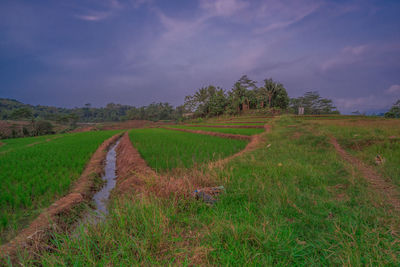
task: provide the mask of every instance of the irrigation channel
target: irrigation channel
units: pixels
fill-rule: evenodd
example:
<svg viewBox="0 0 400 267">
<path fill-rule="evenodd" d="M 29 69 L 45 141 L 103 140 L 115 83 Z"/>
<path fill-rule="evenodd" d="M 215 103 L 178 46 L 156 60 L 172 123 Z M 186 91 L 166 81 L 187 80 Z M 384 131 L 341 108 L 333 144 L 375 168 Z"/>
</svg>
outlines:
<svg viewBox="0 0 400 267">
<path fill-rule="evenodd" d="M 95 207 L 94 214 L 95 219 L 104 219 L 104 216 L 108 214 L 107 203 L 110 196 L 111 190 L 115 187 L 116 183 L 116 148 L 121 140 L 119 140 L 108 150 L 106 157 L 105 172 L 102 178 L 105 183 L 102 189 L 93 196 L 93 200 L 95 203 L 96 209 Z"/>
</svg>

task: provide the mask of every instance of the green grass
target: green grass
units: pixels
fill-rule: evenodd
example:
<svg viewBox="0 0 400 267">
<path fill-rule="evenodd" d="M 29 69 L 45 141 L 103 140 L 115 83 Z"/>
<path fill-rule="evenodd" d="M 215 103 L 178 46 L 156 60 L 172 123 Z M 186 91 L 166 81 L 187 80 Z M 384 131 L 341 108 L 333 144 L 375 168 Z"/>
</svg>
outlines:
<svg viewBox="0 0 400 267">
<path fill-rule="evenodd" d="M 134 129 L 129 132 L 130 139 L 141 155 L 149 165 L 158 172 L 178 168 L 189 168 L 204 163 L 226 157 L 241 150 L 246 146 L 247 142 L 242 140 L 236 140 L 190 133 L 174 131 L 165 129 L 151 128 L 153 129 Z"/>
<path fill-rule="evenodd" d="M 389 180 L 400 186 L 400 121 L 396 119 L 384 119 L 371 118 L 367 119 L 356 119 L 333 122 L 315 121 L 319 127 L 320 131 L 335 136 L 340 144 L 349 152 L 371 166 L 372 166 Z M 378 153 L 385 158 L 385 163 L 379 166 L 375 164 L 375 158 Z"/>
<path fill-rule="evenodd" d="M 261 126 L 266 124 L 264 122 L 260 123 L 256 123 L 248 122 L 244 123 L 226 122 L 205 122 L 203 123 L 197 123 L 187 124 L 190 125 L 214 125 L 231 126 L 247 126 L 245 125 L 254 126 Z"/>
<path fill-rule="evenodd" d="M 6 139 L 0 140 L 1 143 L 3 143 L 0 147 L 0 155 L 8 152 L 12 150 L 23 149 L 24 149 L 30 145 L 32 145 L 38 143 L 46 142 L 46 140 L 47 140 L 60 137 L 62 135 L 47 135 L 45 136 L 30 137 L 22 138 Z"/>
<path fill-rule="evenodd" d="M 5 141 L 8 147 L 9 151 L 0 155 L 0 242 L 10 239 L 17 231 L 26 225 L 45 208 L 68 191 L 72 182 L 78 178 L 92 154 L 104 140 L 117 133 L 115 131 L 106 131 L 102 132 L 90 132 L 60 135 L 62 137 L 46 142 L 47 137 L 35 138 L 10 139 Z M 39 141 L 43 141 L 33 146 L 27 146 L 27 144 L 31 144 Z"/>
<path fill-rule="evenodd" d="M 251 135 L 258 134 L 264 132 L 264 129 L 258 128 L 222 128 L 202 127 L 193 127 L 181 125 L 177 125 L 173 126 L 168 127 L 184 129 L 197 130 L 225 133 L 232 134 L 247 135 Z"/>
<path fill-rule="evenodd" d="M 311 126 L 284 117 L 274 125 L 264 146 L 231 162 L 216 173 L 210 173 L 216 185 L 225 185 L 226 191 L 217 204 L 211 207 L 195 199 L 157 198 L 153 196 L 116 199 L 108 219 L 102 223 L 82 229 L 78 238 L 67 235 L 56 236 L 53 242 L 56 248 L 53 252 L 47 252 L 36 262 L 26 261 L 26 266 L 33 263 L 45 265 L 159 265 L 266 266 L 276 265 L 281 266 L 398 266 L 400 262 L 400 246 L 396 229 L 400 223 L 398 214 L 390 212 L 378 195 L 372 193 L 363 179 L 341 160 L 325 136 Z M 165 142 L 165 133 L 155 131 L 157 137 Z M 143 135 L 153 135 L 153 133 L 141 130 Z M 159 148 L 154 148 L 158 153 L 162 153 Z M 288 128 L 288 124 L 298 126 Z"/>
</svg>

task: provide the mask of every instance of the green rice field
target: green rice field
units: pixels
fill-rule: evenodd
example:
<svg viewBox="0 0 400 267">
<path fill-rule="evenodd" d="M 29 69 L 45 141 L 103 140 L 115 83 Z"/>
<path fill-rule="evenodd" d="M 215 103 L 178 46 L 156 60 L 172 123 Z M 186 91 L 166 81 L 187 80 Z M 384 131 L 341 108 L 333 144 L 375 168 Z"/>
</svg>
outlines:
<svg viewBox="0 0 400 267">
<path fill-rule="evenodd" d="M 47 136 L 2 140 L 6 144 L 1 147 L 3 151 L 0 156 L 0 241 L 4 241 L 10 238 L 22 227 L 26 225 L 45 208 L 69 191 L 71 183 L 79 177 L 91 156 L 102 142 L 118 132 L 116 131 L 99 131 L 97 132 L 88 132 L 60 135 L 51 137 Z"/>
<path fill-rule="evenodd" d="M 130 139 L 141 155 L 152 168 L 159 172 L 169 170 L 176 168 L 189 168 L 207 162 L 226 157 L 243 149 L 246 145 L 248 141 L 228 139 L 212 136 L 201 135 L 192 133 L 181 132 L 164 129 L 150 128 L 152 129 L 134 129 L 129 132 Z"/>
<path fill-rule="evenodd" d="M 261 133 L 265 130 L 264 129 L 258 128 L 223 128 L 203 127 L 194 127 L 183 125 L 178 125 L 174 126 L 169 127 L 182 129 L 197 130 L 208 131 L 213 132 L 226 133 L 230 134 L 247 135 L 252 135 Z"/>
<path fill-rule="evenodd" d="M 57 236 L 53 242 L 55 249 L 43 253 L 40 258 L 24 261 L 24 265 L 63 266 L 111 265 L 124 266 L 183 266 L 376 266 L 400 266 L 400 247 L 398 231 L 400 216 L 389 207 L 383 196 L 372 190 L 359 172 L 341 158 L 330 143 L 328 133 L 350 138 L 355 134 L 368 134 L 360 131 L 348 134 L 338 125 L 332 126 L 291 117 L 282 116 L 273 123 L 271 132 L 263 134 L 263 141 L 257 149 L 234 159 L 219 169 L 204 173 L 216 185 L 223 185 L 226 190 L 215 205 L 210 206 L 196 199 L 172 196 L 163 199 L 151 194 L 115 198 L 109 216 L 103 223 L 78 228 L 79 239 L 67 234 Z M 161 169 L 174 166 L 193 165 L 191 161 L 185 163 L 180 160 L 198 155 L 197 160 L 205 161 L 212 152 L 228 154 L 219 138 L 160 129 L 138 129 L 130 132 L 131 139 L 148 163 Z M 396 126 L 385 134 L 395 130 Z"/>
</svg>

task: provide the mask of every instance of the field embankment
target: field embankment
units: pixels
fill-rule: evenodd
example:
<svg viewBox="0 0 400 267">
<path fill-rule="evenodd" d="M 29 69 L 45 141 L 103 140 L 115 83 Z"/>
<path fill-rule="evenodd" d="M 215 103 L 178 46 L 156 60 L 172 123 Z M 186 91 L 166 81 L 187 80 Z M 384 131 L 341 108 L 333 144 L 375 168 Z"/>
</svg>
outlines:
<svg viewBox="0 0 400 267">
<path fill-rule="evenodd" d="M 210 131 L 198 130 L 187 128 L 182 128 L 168 127 L 167 129 L 178 131 L 193 133 L 207 135 L 220 137 L 225 138 L 235 139 L 242 140 L 251 140 L 251 137 L 248 135 L 232 134 L 228 133 L 224 133 L 216 131 Z"/>
<path fill-rule="evenodd" d="M 53 139 L 48 141 L 45 136 L 35 138 L 13 139 L 6 140 L 8 148 L 0 157 L 0 164 L 2 168 L 0 175 L 2 182 L 0 186 L 1 225 L 1 236 L 3 242 L 13 239 L 13 241 L 4 245 L 0 251 L 12 251 L 25 242 L 24 238 L 30 236 L 32 242 L 49 234 L 44 230 L 49 228 L 49 219 L 53 219 L 59 214 L 68 209 L 74 204 L 80 202 L 91 194 L 91 188 L 95 176 L 102 173 L 102 167 L 103 155 L 109 144 L 115 140 L 116 136 L 112 138 L 117 132 L 105 132 L 70 134 L 63 135 L 62 138 Z M 68 191 L 72 193 L 61 199 Z M 43 140 L 35 145 L 37 139 Z M 102 143 L 105 139 L 109 140 Z M 55 200 L 56 202 L 49 207 Z M 28 228 L 24 227 L 30 224 Z"/>
<path fill-rule="evenodd" d="M 362 175 L 340 157 L 330 142 L 331 129 L 313 121 L 284 116 L 273 121 L 271 130 L 258 136 L 258 140 L 253 143 L 204 135 L 160 129 L 134 129 L 129 134 L 131 144 L 126 135 L 120 144 L 119 155 L 124 155 L 124 160 L 120 159 L 120 185 L 131 178 L 129 194 L 116 195 L 110 207 L 110 213 L 104 223 L 88 226 L 79 232 L 79 239 L 64 233 L 54 238 L 54 250 L 43 253 L 37 260 L 25 260 L 23 264 L 52 265 L 92 265 L 223 265 L 258 265 L 262 266 L 279 265 L 372 265 L 398 265 L 400 261 L 399 225 L 400 215 L 394 212 L 383 196 L 375 194 Z M 161 195 L 159 190 L 179 181 L 186 187 L 186 191 L 195 186 L 224 186 L 225 190 L 214 205 L 208 205 L 175 189 L 175 193 Z M 230 157 L 229 160 L 215 168 L 202 168 L 214 160 Z M 144 159 L 138 166 L 144 167 L 131 170 L 128 166 L 133 165 L 140 156 Z M 248 149 L 240 153 L 247 144 Z M 170 174 L 176 176 L 168 180 Z M 141 172 L 145 169 L 152 173 Z"/>
<path fill-rule="evenodd" d="M 237 140 L 229 139 L 213 136 L 201 135 L 192 133 L 172 131 L 166 129 L 152 128 L 150 129 L 134 129 L 129 132 L 130 137 L 133 144 L 147 163 L 151 167 L 158 172 L 162 172 L 176 168 L 190 168 L 197 165 L 222 158 L 224 158 L 241 150 L 246 146 L 247 142 L 243 140 Z"/>
</svg>

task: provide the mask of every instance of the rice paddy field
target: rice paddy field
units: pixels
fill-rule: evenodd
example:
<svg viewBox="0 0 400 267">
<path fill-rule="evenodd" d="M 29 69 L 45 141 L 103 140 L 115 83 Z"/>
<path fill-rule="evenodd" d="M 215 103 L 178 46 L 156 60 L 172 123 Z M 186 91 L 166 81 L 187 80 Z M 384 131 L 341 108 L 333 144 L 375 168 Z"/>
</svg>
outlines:
<svg viewBox="0 0 400 267">
<path fill-rule="evenodd" d="M 79 177 L 92 154 L 104 140 L 117 133 L 115 131 L 105 131 L 101 132 L 89 132 L 51 136 L 47 136 L 2 140 L 3 144 L 0 148 L 2 152 L 0 156 L 0 241 L 4 241 L 9 239 L 16 234 L 17 231 L 23 227 L 39 214 L 42 209 L 47 207 L 66 193 L 70 187 L 71 183 Z"/>
<path fill-rule="evenodd" d="M 259 134 L 263 132 L 264 130 L 265 129 L 257 128 L 223 128 L 203 127 L 194 127 L 183 125 L 169 126 L 172 128 L 186 129 L 193 130 L 197 130 L 215 132 L 233 134 L 246 135 L 250 136 L 255 134 Z"/>
<path fill-rule="evenodd" d="M 62 135 L 49 135 L 45 136 L 41 136 L 35 137 L 23 138 L 7 139 L 1 140 L 0 151 L 0 155 L 1 155 L 12 150 L 24 149 L 27 147 L 35 145 L 44 142 L 49 141 L 52 139 L 62 137 Z"/>
<path fill-rule="evenodd" d="M 249 142 L 158 128 L 133 129 L 128 132 L 131 142 L 149 166 L 160 174 L 159 178 L 177 173 L 196 179 L 198 174 L 207 186 L 223 186 L 226 190 L 217 197 L 216 203 L 212 205 L 190 196 L 193 192 L 171 194 L 161 197 L 151 192 L 137 192 L 133 189 L 130 194 L 116 195 L 110 200 L 110 210 L 105 220 L 95 224 L 82 225 L 75 230 L 73 235 L 66 232 L 53 237 L 50 249 L 43 251 L 38 257 L 20 256 L 21 265 L 66 266 L 135 266 L 139 265 L 244 266 L 400 266 L 400 212 L 387 200 L 388 196 L 371 185 L 357 167 L 342 157 L 331 143 L 332 137 L 336 138 L 345 151 L 382 175 L 400 193 L 399 149 L 400 126 L 399 120 L 392 120 L 339 116 L 326 117 L 284 116 L 265 119 L 273 130 L 266 132 L 262 129 L 195 127 L 184 125 L 172 125 L 177 128 L 251 135 L 258 134 L 259 142 L 253 148 L 215 168 L 208 168 L 208 163 L 234 154 L 244 149 Z M 64 136 L 32 146 L 29 149 L 68 139 Z M 377 165 L 374 159 L 377 153 L 385 159 L 383 164 Z M 201 124 L 216 123 L 217 120 L 204 120 Z M 90 137 L 82 135 L 80 139 L 86 143 Z M 251 118 L 231 118 L 238 121 Z"/>
<path fill-rule="evenodd" d="M 242 140 L 225 139 L 220 137 L 208 136 L 190 133 L 167 130 L 168 129 L 149 128 L 151 129 L 134 129 L 129 132 L 130 139 L 141 155 L 153 169 L 159 172 L 176 168 L 190 168 L 196 165 L 224 158 L 241 150 L 246 146 L 247 142 Z"/>
<path fill-rule="evenodd" d="M 218 125 L 235 126 L 242 126 L 246 125 L 251 126 L 261 126 L 265 124 L 267 122 L 205 122 L 201 123 L 197 123 L 187 124 L 188 125 Z"/>
<path fill-rule="evenodd" d="M 53 265 L 175 265 L 226 266 L 234 265 L 245 266 L 308 266 L 398 266 L 400 262 L 400 248 L 399 235 L 400 215 L 387 204 L 384 196 L 373 191 L 359 172 L 339 156 L 330 142 L 330 134 L 336 135 L 344 146 L 346 139 L 361 132 L 344 134 L 339 125 L 331 125 L 323 120 L 314 122 L 292 117 L 283 116 L 272 121 L 272 132 L 262 134 L 262 142 L 258 148 L 230 161 L 226 166 L 202 173 L 215 185 L 223 185 L 226 190 L 215 205 L 210 206 L 199 200 L 175 197 L 160 198 L 152 195 L 115 198 L 108 219 L 102 223 L 79 229 L 79 238 L 74 238 L 67 234 L 58 236 L 54 241 L 55 249 L 42 255 L 38 260 L 25 260 L 24 264 Z M 177 166 L 193 167 L 193 162 L 181 160 L 197 154 L 197 158 L 205 161 L 213 152 L 230 154 L 236 152 L 222 147 L 219 139 L 209 139 L 205 136 L 160 129 L 140 129 L 129 132 L 132 142 L 141 153 L 151 167 L 165 170 Z M 162 166 L 157 162 L 162 160 L 171 162 Z M 386 134 L 393 134 L 390 125 Z"/>
</svg>

